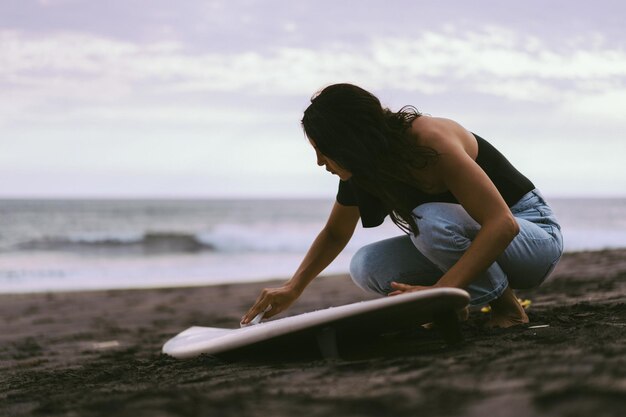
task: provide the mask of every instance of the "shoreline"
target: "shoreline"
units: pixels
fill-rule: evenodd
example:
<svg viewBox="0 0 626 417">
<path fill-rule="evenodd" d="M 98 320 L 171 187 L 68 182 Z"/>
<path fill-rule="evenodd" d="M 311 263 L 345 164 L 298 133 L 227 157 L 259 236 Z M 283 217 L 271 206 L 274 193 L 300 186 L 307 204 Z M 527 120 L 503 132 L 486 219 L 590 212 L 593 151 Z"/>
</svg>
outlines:
<svg viewBox="0 0 626 417">
<path fill-rule="evenodd" d="M 306 410 L 313 415 L 421 415 L 482 416 L 496 409 L 508 416 L 594 415 L 617 416 L 626 393 L 625 379 L 617 370 L 626 367 L 626 249 L 566 253 L 552 275 L 540 288 L 516 292 L 519 297 L 533 300 L 527 312 L 533 325 L 548 325 L 537 329 L 523 327 L 493 331 L 481 327 L 488 316 L 473 309 L 469 320 L 461 325 L 466 341 L 458 348 L 446 348 L 433 332 L 420 331 L 388 349 L 370 352 L 367 356 L 330 361 L 317 360 L 293 363 L 228 363 L 206 357 L 180 362 L 159 354 L 164 341 L 191 325 L 233 328 L 264 287 L 281 284 L 284 280 L 191 287 L 105 290 L 77 292 L 0 294 L 0 415 L 23 416 L 111 415 L 122 416 L 265 415 L 286 416 Z M 284 316 L 374 298 L 357 288 L 347 275 L 331 275 L 316 279 Z"/>
<path fill-rule="evenodd" d="M 83 289 L 43 290 L 8 292 L 2 292 L 0 289 L 0 297 L 8 296 L 27 295 L 64 294 L 73 294 L 77 295 L 84 294 L 115 291 L 141 291 L 183 289 L 205 288 L 238 285 L 244 286 L 264 284 L 268 286 L 273 285 L 278 285 L 283 282 L 287 281 L 290 277 L 273 277 L 271 278 L 264 278 L 236 279 L 235 282 L 227 282 L 221 281 L 214 283 L 207 282 L 203 283 L 194 283 L 186 285 L 178 285 L 174 284 L 170 285 L 141 286 L 137 287 Z M 617 254 L 621 253 L 626 259 L 626 247 L 608 248 L 593 250 L 581 250 L 565 252 L 563 258 L 587 256 L 597 254 L 601 255 L 605 253 L 612 254 Z M 317 278 L 329 278 L 347 276 L 348 272 L 335 272 L 327 274 L 323 273 Z"/>
<path fill-rule="evenodd" d="M 151 291 L 185 289 L 210 288 L 225 286 L 244 286 L 264 284 L 267 286 L 272 285 L 277 285 L 288 280 L 290 278 L 280 278 L 262 278 L 257 280 L 253 279 L 243 281 L 238 279 L 233 282 L 199 283 L 195 283 L 186 285 L 160 285 L 140 287 L 110 288 L 82 289 L 70 290 L 66 289 L 62 290 L 25 291 L 19 292 L 0 292 L 0 298 L 7 296 L 37 296 L 57 294 L 76 295 L 109 292 L 116 292 Z M 349 275 L 346 273 L 333 273 L 328 275 L 324 274 L 319 275 L 316 280 L 320 278 L 324 279 L 328 278 L 343 277 Z"/>
</svg>

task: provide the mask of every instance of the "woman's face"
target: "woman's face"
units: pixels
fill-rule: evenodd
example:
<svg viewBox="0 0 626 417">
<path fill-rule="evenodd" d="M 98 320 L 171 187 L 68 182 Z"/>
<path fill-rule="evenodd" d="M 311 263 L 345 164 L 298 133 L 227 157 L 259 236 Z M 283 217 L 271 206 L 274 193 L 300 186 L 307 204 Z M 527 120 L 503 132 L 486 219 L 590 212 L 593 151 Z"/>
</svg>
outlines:
<svg viewBox="0 0 626 417">
<path fill-rule="evenodd" d="M 325 166 L 326 170 L 332 174 L 339 176 L 340 179 L 346 181 L 352 177 L 352 173 L 346 169 L 342 167 L 336 162 L 329 158 L 323 155 L 319 150 L 313 140 L 309 139 L 310 142 L 314 149 L 316 153 L 317 161 L 318 166 Z"/>
</svg>

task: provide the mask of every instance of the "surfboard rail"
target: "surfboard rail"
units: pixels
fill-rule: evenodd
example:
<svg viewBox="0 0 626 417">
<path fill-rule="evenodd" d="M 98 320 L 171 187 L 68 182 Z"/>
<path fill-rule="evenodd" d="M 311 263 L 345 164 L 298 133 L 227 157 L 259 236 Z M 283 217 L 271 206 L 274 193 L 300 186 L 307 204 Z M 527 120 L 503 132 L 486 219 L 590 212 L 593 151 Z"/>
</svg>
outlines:
<svg viewBox="0 0 626 417">
<path fill-rule="evenodd" d="M 416 326 L 432 319 L 432 314 L 444 310 L 458 310 L 464 308 L 469 303 L 469 295 L 465 290 L 454 288 L 437 288 L 420 291 L 333 307 L 260 323 L 249 327 L 231 329 L 196 326 L 188 328 L 166 342 L 162 349 L 163 353 L 180 359 L 191 358 L 203 354 L 215 355 L 301 331 L 346 322 L 352 319 L 353 326 L 360 317 L 371 322 L 378 316 L 397 315 L 397 320 L 403 323 L 413 322 Z M 416 313 L 417 317 L 403 317 L 402 314 Z M 399 324 L 389 321 L 390 328 Z M 378 327 L 386 325 L 379 322 Z"/>
</svg>

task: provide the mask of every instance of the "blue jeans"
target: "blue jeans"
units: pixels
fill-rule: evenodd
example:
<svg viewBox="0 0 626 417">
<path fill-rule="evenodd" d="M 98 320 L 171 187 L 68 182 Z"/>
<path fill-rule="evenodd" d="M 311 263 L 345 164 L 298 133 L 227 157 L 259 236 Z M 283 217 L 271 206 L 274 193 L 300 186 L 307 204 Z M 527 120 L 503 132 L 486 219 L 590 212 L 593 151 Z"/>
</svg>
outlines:
<svg viewBox="0 0 626 417">
<path fill-rule="evenodd" d="M 355 253 L 350 264 L 350 273 L 353 280 L 362 289 L 384 295 L 391 291 L 390 283 L 394 281 L 414 285 L 429 286 L 435 284 L 443 274 L 453 266 L 468 248 L 480 229 L 480 224 L 473 220 L 460 204 L 440 203 L 425 203 L 413 210 L 420 233 L 416 236 L 406 235 L 380 241 L 364 246 Z M 537 189 L 525 194 L 510 210 L 519 224 L 520 232 L 492 265 L 466 288 L 470 295 L 470 305 L 483 305 L 499 297 L 508 286 L 514 289 L 526 289 L 539 286 L 553 271 L 563 252 L 563 243 L 561 231 L 553 212 Z"/>
</svg>

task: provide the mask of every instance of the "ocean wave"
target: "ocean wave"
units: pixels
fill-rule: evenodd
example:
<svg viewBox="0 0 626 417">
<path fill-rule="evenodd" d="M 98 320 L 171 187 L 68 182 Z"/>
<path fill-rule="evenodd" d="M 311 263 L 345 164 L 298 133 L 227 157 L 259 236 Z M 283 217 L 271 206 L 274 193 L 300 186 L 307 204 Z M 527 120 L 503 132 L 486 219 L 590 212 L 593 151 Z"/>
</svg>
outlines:
<svg viewBox="0 0 626 417">
<path fill-rule="evenodd" d="M 194 234 L 171 232 L 148 232 L 144 233 L 124 233 L 116 234 L 94 233 L 85 233 L 75 235 L 44 237 L 19 244 L 17 249 L 21 251 L 29 251 L 33 250 L 42 251 L 98 252 L 116 252 L 132 254 L 142 253 L 149 254 L 208 251 L 216 250 L 211 244 L 199 241 Z"/>
<path fill-rule="evenodd" d="M 305 251 L 312 241 L 313 233 L 309 230 L 296 227 L 279 228 L 267 226 L 220 225 L 212 230 L 194 233 L 182 232 L 99 233 L 85 233 L 43 237 L 18 244 L 15 248 L 19 251 L 57 251 L 108 254 L 131 254 L 129 255 L 207 252 L 236 253 L 292 253 Z"/>
<path fill-rule="evenodd" d="M 199 233 L 197 237 L 199 241 L 214 248 L 219 252 L 234 253 L 265 252 L 280 253 L 290 253 L 307 251 L 317 231 L 317 225 L 297 224 L 259 224 L 251 225 L 223 224 L 207 232 Z"/>
</svg>

